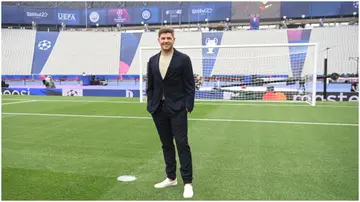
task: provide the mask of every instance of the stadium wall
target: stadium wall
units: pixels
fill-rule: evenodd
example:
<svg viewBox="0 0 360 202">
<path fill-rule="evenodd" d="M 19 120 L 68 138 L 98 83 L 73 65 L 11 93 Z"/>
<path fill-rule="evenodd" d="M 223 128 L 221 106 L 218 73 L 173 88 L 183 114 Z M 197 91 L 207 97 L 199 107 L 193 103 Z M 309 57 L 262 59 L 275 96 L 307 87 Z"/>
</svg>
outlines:
<svg viewBox="0 0 360 202">
<path fill-rule="evenodd" d="M 36 88 L 2 88 L 1 95 L 4 96 L 29 96 L 33 95 L 40 96 L 87 96 L 120 97 L 140 97 L 140 90 L 124 90 L 102 89 L 65 89 L 57 88 L 59 89 Z M 317 92 L 316 97 L 317 101 L 340 101 L 359 102 L 359 94 L 352 92 L 328 92 L 325 98 L 322 92 Z M 267 96 L 273 98 L 269 100 L 276 100 L 276 94 L 282 94 L 286 96 L 286 100 L 293 101 L 304 101 L 308 99 L 307 95 L 300 95 L 284 92 L 276 92 L 269 96 L 269 92 L 267 92 Z M 227 94 L 222 92 L 217 92 L 215 93 L 211 93 L 211 98 L 221 100 L 226 100 L 229 98 Z M 195 98 L 200 99 L 210 95 L 210 92 L 206 92 L 196 91 Z M 265 96 L 265 92 L 258 94 L 259 100 L 266 100 Z"/>
<path fill-rule="evenodd" d="M 139 47 L 157 47 L 157 33 L 152 32 L 138 33 L 96 32 L 38 32 L 30 30 L 14 30 L 2 29 L 2 75 L 28 75 L 32 74 L 73 75 L 78 75 L 84 72 L 88 74 L 117 75 L 139 75 Z M 210 42 L 223 45 L 246 44 L 301 43 L 312 42 L 319 43 L 320 50 L 335 46 L 329 53 L 329 61 L 328 72 L 347 73 L 356 73 L 356 63 L 348 58 L 358 56 L 358 26 L 345 26 L 343 27 L 334 27 L 310 29 L 273 30 L 255 31 L 207 32 L 176 32 L 176 46 L 194 46 L 205 45 Z M 237 74 L 249 72 L 255 67 L 261 66 L 261 74 L 294 74 L 296 65 L 303 65 L 303 73 L 307 73 L 306 69 L 311 69 L 312 62 L 307 49 L 276 48 L 238 49 L 225 48 L 220 50 L 200 49 L 193 49 L 181 50 L 191 56 L 195 73 L 205 76 L 216 74 Z M 159 50 L 144 51 L 142 65 L 145 74 L 146 64 L 149 57 Z M 325 51 L 319 53 L 318 74 L 323 74 L 323 60 Z M 293 53 L 299 53 L 299 51 L 306 53 L 295 58 L 290 55 Z M 211 59 L 207 59 L 211 51 Z"/>
</svg>

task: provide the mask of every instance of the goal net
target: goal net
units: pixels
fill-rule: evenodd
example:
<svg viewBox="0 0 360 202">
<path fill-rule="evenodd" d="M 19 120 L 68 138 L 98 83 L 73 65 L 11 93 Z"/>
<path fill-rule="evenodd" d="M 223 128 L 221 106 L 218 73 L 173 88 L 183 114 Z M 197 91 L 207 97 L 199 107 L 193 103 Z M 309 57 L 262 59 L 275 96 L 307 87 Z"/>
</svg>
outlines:
<svg viewBox="0 0 360 202">
<path fill-rule="evenodd" d="M 264 102 L 273 101 L 277 102 L 282 101 L 305 102 L 315 106 L 317 62 L 317 44 L 313 43 L 305 43 L 297 44 L 232 45 L 206 46 L 174 46 L 177 50 L 190 56 L 192 63 L 196 90 L 195 97 L 196 100 L 210 101 L 260 101 Z M 140 90 L 144 93 L 140 94 L 140 101 L 142 102 L 146 99 L 147 75 L 147 63 L 149 58 L 160 51 L 159 47 L 140 47 L 140 86 Z"/>
</svg>

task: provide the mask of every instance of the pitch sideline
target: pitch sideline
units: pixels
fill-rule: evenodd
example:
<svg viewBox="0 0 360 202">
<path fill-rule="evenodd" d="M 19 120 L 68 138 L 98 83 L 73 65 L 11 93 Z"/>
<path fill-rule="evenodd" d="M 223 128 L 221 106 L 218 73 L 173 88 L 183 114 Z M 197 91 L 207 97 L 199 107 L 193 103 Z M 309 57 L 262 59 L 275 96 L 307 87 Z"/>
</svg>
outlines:
<svg viewBox="0 0 360 202">
<path fill-rule="evenodd" d="M 234 103 L 219 102 L 211 101 L 207 102 L 195 101 L 195 105 L 207 105 L 212 106 L 212 105 L 233 106 L 250 106 L 265 107 L 269 106 L 280 107 L 312 107 L 308 104 L 306 104 L 306 105 L 302 103 L 298 105 L 294 104 L 281 104 L 286 102 L 277 103 L 273 102 L 268 102 L 260 103 L 260 101 L 250 101 L 254 103 L 245 103 L 246 101 Z M 33 99 L 30 101 L 43 102 L 61 102 L 88 103 L 109 103 L 130 104 L 145 104 L 138 101 L 130 101 L 102 100 L 83 100 L 61 99 L 43 99 L 33 100 Z M 358 108 L 358 106 L 348 106 L 328 105 L 317 105 L 314 107 L 335 108 Z M 30 100 L 28 99 L 23 99 L 11 98 L 9 99 L 2 99 L 5 100 L 12 100 L 16 101 L 25 100 Z M 295 102 L 290 102 L 293 103 Z M 269 103 L 271 104 L 266 104 Z"/>
</svg>

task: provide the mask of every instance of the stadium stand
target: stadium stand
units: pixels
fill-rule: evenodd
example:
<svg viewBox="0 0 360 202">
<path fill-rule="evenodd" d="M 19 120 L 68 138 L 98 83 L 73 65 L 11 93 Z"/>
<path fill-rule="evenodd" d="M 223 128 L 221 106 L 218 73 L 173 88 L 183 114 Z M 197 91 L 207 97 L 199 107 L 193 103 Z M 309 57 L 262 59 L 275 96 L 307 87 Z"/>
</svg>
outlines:
<svg viewBox="0 0 360 202">
<path fill-rule="evenodd" d="M 1 63 L 2 69 L 2 75 L 30 75 L 31 71 L 32 61 L 34 53 L 34 47 L 35 41 L 36 31 L 30 30 L 20 30 L 2 29 L 2 65 Z"/>
</svg>

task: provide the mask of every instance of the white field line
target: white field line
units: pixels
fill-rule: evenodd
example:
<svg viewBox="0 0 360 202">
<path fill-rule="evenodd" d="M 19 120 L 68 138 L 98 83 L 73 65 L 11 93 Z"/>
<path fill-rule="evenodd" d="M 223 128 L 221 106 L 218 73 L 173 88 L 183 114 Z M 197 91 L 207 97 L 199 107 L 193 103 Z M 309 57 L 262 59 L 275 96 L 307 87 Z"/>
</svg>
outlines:
<svg viewBox="0 0 360 202">
<path fill-rule="evenodd" d="M 6 105 L 17 104 L 28 103 L 32 102 L 36 102 L 36 100 L 24 100 L 26 101 L 12 102 L 6 103 L 2 103 L 2 105 Z"/>
<path fill-rule="evenodd" d="M 195 101 L 195 105 L 205 105 L 212 106 L 216 105 L 227 106 L 248 106 L 265 107 L 269 106 L 280 107 L 311 107 L 310 105 L 303 103 L 299 103 L 298 105 L 294 104 L 288 104 L 276 103 L 273 102 L 269 104 L 266 104 L 270 102 L 259 103 L 261 102 L 247 103 L 243 103 L 246 102 L 253 102 L 251 101 L 238 102 L 236 103 L 220 102 L 214 103 L 216 102 L 203 102 Z M 68 100 L 64 99 L 64 100 L 60 99 L 56 100 L 57 99 L 52 99 L 46 100 L 41 99 L 37 100 L 33 100 L 33 101 L 42 102 L 67 102 L 72 103 L 70 102 L 79 103 L 111 103 L 132 104 L 145 104 L 138 101 L 129 101 L 97 100 Z M 315 107 L 336 108 L 358 108 L 358 106 L 349 106 L 329 105 L 316 105 Z M 5 100 L 27 100 L 25 99 L 21 99 L 12 98 L 8 99 L 2 99 Z M 292 102 L 290 103 L 294 103 L 296 102 Z"/>
<path fill-rule="evenodd" d="M 357 124 L 345 123 L 341 123 L 307 122 L 285 121 L 260 120 L 254 120 L 232 119 L 215 119 L 193 118 L 189 118 L 189 121 L 196 121 L 217 122 L 233 122 L 254 123 L 259 123 L 280 124 L 301 125 L 315 125 L 336 126 L 351 126 L 356 127 L 359 125 Z M 2 115 L 6 115 L 27 116 L 38 116 L 59 117 L 63 117 L 84 118 L 99 118 L 120 119 L 143 119 L 152 120 L 152 118 L 151 117 L 141 116 L 117 116 L 95 115 L 90 115 L 68 114 L 56 114 L 34 113 L 10 113 L 4 112 L 6 113 L 2 113 Z"/>
</svg>

